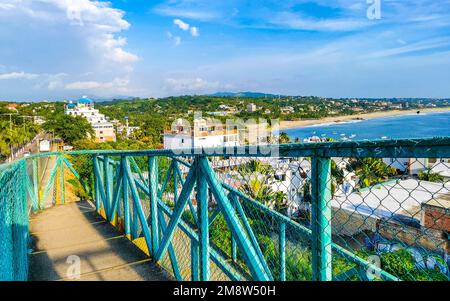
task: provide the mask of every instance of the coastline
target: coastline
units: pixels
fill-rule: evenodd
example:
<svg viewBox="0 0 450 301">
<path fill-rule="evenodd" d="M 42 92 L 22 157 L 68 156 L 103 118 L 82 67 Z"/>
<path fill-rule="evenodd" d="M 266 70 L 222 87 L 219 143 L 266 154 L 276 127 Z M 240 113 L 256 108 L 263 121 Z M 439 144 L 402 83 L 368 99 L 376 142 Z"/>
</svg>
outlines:
<svg viewBox="0 0 450 301">
<path fill-rule="evenodd" d="M 416 110 L 396 110 L 379 112 L 367 113 L 352 115 L 338 116 L 328 117 L 321 119 L 296 120 L 292 121 L 280 121 L 279 130 L 284 130 L 304 127 L 307 126 L 312 126 L 329 123 L 335 123 L 346 122 L 356 120 L 366 120 L 385 117 L 407 115 L 414 114 L 419 110 L 415 109 Z M 430 108 L 420 109 L 420 113 L 431 113 L 446 112 L 450 111 L 450 107 L 445 107 L 441 108 Z"/>
</svg>

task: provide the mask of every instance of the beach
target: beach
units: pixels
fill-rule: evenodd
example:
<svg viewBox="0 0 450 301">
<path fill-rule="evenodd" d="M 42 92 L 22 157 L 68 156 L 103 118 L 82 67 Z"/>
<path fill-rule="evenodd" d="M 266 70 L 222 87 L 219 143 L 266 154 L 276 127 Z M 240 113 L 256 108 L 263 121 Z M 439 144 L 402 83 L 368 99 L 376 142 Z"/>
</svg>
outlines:
<svg viewBox="0 0 450 301">
<path fill-rule="evenodd" d="M 279 129 L 282 130 L 298 128 L 309 126 L 331 123 L 348 122 L 354 120 L 367 120 L 391 116 L 396 116 L 416 114 L 418 110 L 422 113 L 429 113 L 446 112 L 450 111 L 450 107 L 444 107 L 442 108 L 429 108 L 409 110 L 397 110 L 377 112 L 370 113 L 366 113 L 354 115 L 338 116 L 328 117 L 320 119 L 308 119 L 304 120 L 284 121 L 280 121 L 280 125 Z"/>
</svg>

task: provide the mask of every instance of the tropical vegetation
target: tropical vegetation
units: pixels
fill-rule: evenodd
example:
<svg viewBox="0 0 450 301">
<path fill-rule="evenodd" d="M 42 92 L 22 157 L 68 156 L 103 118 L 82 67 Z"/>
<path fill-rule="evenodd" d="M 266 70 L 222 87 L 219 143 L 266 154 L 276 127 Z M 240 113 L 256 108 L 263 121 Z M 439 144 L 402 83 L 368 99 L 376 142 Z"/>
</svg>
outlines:
<svg viewBox="0 0 450 301">
<path fill-rule="evenodd" d="M 445 178 L 439 174 L 432 171 L 433 170 L 429 168 L 425 170 L 420 172 L 418 176 L 420 180 L 425 181 L 441 183 L 445 181 L 444 180 Z"/>
</svg>

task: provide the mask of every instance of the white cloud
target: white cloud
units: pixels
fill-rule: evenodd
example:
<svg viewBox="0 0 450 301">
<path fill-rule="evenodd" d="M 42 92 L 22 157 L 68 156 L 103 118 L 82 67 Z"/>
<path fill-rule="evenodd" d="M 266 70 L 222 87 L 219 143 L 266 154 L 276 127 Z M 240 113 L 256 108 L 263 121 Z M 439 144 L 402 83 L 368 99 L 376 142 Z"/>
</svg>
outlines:
<svg viewBox="0 0 450 301">
<path fill-rule="evenodd" d="M 166 89 L 177 93 L 182 92 L 194 92 L 213 91 L 220 88 L 222 86 L 219 81 L 208 81 L 204 79 L 198 77 L 196 78 L 178 78 L 176 79 L 172 78 L 166 79 Z"/>
<path fill-rule="evenodd" d="M 67 90 L 87 90 L 108 89 L 113 89 L 120 92 L 124 92 L 128 90 L 126 88 L 129 84 L 129 80 L 124 78 L 115 78 L 113 81 L 109 82 L 87 81 L 79 81 L 66 84 L 64 88 Z"/>
<path fill-rule="evenodd" d="M 191 27 L 190 31 L 192 36 L 194 37 L 198 37 L 200 35 L 199 33 L 199 29 L 196 27 Z"/>
<path fill-rule="evenodd" d="M 16 72 L 6 73 L 0 74 L 0 80 L 14 80 L 21 79 L 30 80 L 35 79 L 39 77 L 39 75 L 37 74 L 26 73 L 22 71 L 23 72 Z"/>
<path fill-rule="evenodd" d="M 166 6 L 162 6 L 154 9 L 153 11 L 158 14 L 165 16 L 185 18 L 204 21 L 208 21 L 216 19 L 222 17 L 217 13 L 212 11 L 204 10 L 195 10 L 184 8 L 170 7 Z"/>
<path fill-rule="evenodd" d="M 181 45 L 182 40 L 180 36 L 175 36 L 170 32 L 168 32 L 167 35 L 169 39 L 169 40 L 173 41 L 175 46 L 177 46 Z"/>
<path fill-rule="evenodd" d="M 174 19 L 173 23 L 181 29 L 181 30 L 186 31 L 190 29 L 190 25 L 179 19 Z"/>
<path fill-rule="evenodd" d="M 51 75 L 48 77 L 47 87 L 49 90 L 53 90 L 61 88 L 63 85 L 63 78 L 68 76 L 68 74 L 62 73 L 59 74 Z"/>
<path fill-rule="evenodd" d="M 0 50 L 4 47 L 21 47 L 25 40 L 33 39 L 33 49 L 20 51 L 21 55 L 10 54 L 11 58 L 5 58 L 12 66 L 21 64 L 25 56 L 31 62 L 40 53 L 50 51 L 44 49 L 50 46 L 47 41 L 52 40 L 51 51 L 58 54 L 66 54 L 65 58 L 58 57 L 59 62 L 53 61 L 52 66 L 64 65 L 65 61 L 75 60 L 93 69 L 104 71 L 106 66 L 110 66 L 109 72 L 125 72 L 130 69 L 130 65 L 140 58 L 135 54 L 126 50 L 127 39 L 117 35 L 131 26 L 124 18 L 126 12 L 112 7 L 110 2 L 83 0 L 36 0 L 32 1 L 2 0 L 7 3 L 0 6 L 0 37 L 3 32 L 12 33 L 16 30 L 15 39 L 10 41 L 11 46 L 1 43 Z M 39 32 L 33 29 L 39 27 Z M 43 74 L 49 70 L 42 70 Z M 14 36 L 8 33 L 7 37 Z M 69 42 L 70 48 L 66 46 Z"/>
<path fill-rule="evenodd" d="M 13 9 L 16 7 L 13 4 L 9 3 L 0 3 L 0 10 L 8 10 Z"/>
<path fill-rule="evenodd" d="M 406 42 L 402 41 L 404 46 L 393 48 L 375 52 L 368 55 L 369 58 L 381 58 L 400 55 L 421 51 L 446 47 L 450 46 L 450 38 L 435 38 L 437 39 L 432 39 L 418 42 L 410 44 L 411 45 L 406 45 Z"/>
<path fill-rule="evenodd" d="M 175 39 L 174 40 L 175 46 L 177 46 L 181 45 L 182 40 L 181 37 L 177 36 L 173 38 Z"/>
<path fill-rule="evenodd" d="M 199 28 L 191 25 L 185 22 L 180 19 L 174 19 L 173 22 L 178 28 L 184 31 L 189 31 L 192 37 L 199 37 Z M 177 37 L 180 41 L 181 43 L 181 38 Z"/>
<path fill-rule="evenodd" d="M 129 84 L 136 63 L 140 58 L 129 48 L 125 32 L 131 25 L 125 18 L 125 11 L 114 8 L 112 2 L 93 0 L 0 0 L 0 49 L 1 63 L 6 65 L 0 68 L 0 89 L 2 96 L 17 99 L 33 99 L 39 97 L 69 97 L 77 95 L 84 90 L 94 90 L 96 95 L 108 96 L 133 93 L 137 90 Z M 29 89 L 23 89 L 23 79 L 28 81 Z"/>
<path fill-rule="evenodd" d="M 135 62 L 139 60 L 138 56 L 123 50 L 122 48 L 113 48 L 109 56 L 110 59 L 116 62 L 123 63 L 131 63 Z"/>
<path fill-rule="evenodd" d="M 70 83 L 65 86 L 65 89 L 70 90 L 87 90 L 100 88 L 102 85 L 101 83 L 94 81 L 80 81 L 76 82 Z"/>
<path fill-rule="evenodd" d="M 313 31 L 350 31 L 363 28 L 369 26 L 375 22 L 370 23 L 368 20 L 360 19 L 345 18 L 339 19 L 317 19 L 300 15 L 296 13 L 287 12 L 283 12 L 277 14 L 272 18 L 268 22 L 274 25 L 285 27 L 293 29 Z"/>
</svg>

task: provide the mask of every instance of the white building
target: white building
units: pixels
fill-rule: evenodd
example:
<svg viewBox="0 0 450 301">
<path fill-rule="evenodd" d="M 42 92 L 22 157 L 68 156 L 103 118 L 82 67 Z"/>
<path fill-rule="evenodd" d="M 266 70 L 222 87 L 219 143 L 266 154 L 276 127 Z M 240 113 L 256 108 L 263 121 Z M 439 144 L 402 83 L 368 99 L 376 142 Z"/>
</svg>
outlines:
<svg viewBox="0 0 450 301">
<path fill-rule="evenodd" d="M 211 122 L 211 119 L 198 119 L 194 120 L 194 126 L 184 123 L 182 119 L 178 119 L 173 124 L 171 130 L 164 133 L 164 148 L 169 149 L 177 149 L 204 148 L 227 147 L 239 146 L 239 135 L 237 130 L 228 130 L 222 125 Z"/>
<path fill-rule="evenodd" d="M 247 105 L 247 112 L 251 113 L 257 111 L 257 106 L 255 104 L 251 103 Z"/>
<path fill-rule="evenodd" d="M 440 175 L 446 179 L 448 181 L 450 178 L 450 159 L 446 159 L 442 158 L 443 159 L 438 159 L 436 163 L 435 162 L 431 168 L 431 172 L 436 173 Z"/>
<path fill-rule="evenodd" d="M 428 159 L 422 158 L 384 158 L 383 161 L 385 164 L 396 169 L 401 173 L 411 176 L 416 176 L 422 171 L 428 168 L 429 164 Z"/>
<path fill-rule="evenodd" d="M 273 192 L 281 192 L 285 193 L 287 199 L 288 215 L 291 215 L 300 209 L 305 209 L 303 205 L 308 205 L 303 202 L 304 194 L 304 187 L 311 175 L 311 165 L 310 161 L 301 158 L 296 161 L 291 161 L 287 159 L 268 158 L 267 161 L 275 171 L 273 177 L 269 178 L 269 183 L 267 183 Z M 260 160 L 264 162 L 264 159 Z"/>
<path fill-rule="evenodd" d="M 246 122 L 239 130 L 239 139 L 241 145 L 266 145 L 269 143 L 272 133 L 267 123 L 263 122 L 256 123 Z"/>
<path fill-rule="evenodd" d="M 39 125 L 41 125 L 45 123 L 45 119 L 41 118 L 43 117 L 38 116 L 34 116 L 33 120 L 34 124 Z"/>
<path fill-rule="evenodd" d="M 295 112 L 295 110 L 292 106 L 289 106 L 281 108 L 281 113 L 284 114 L 291 114 Z"/>
<path fill-rule="evenodd" d="M 92 126 L 95 133 L 95 137 L 97 142 L 103 142 L 116 141 L 116 136 L 113 124 L 107 120 L 104 114 L 99 113 L 99 110 L 95 109 L 93 101 L 83 96 L 76 104 L 71 102 L 65 107 L 65 114 L 73 116 L 80 116 L 86 118 Z"/>
</svg>

